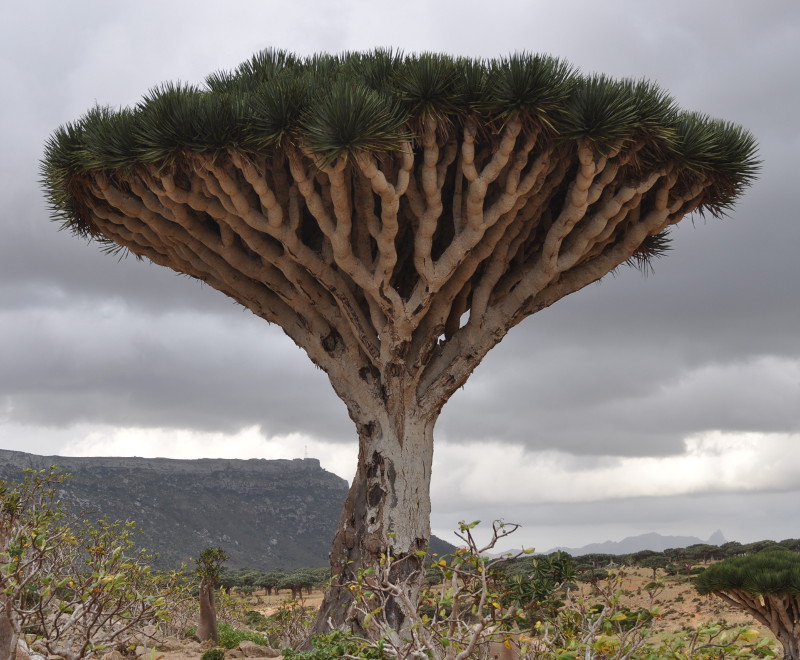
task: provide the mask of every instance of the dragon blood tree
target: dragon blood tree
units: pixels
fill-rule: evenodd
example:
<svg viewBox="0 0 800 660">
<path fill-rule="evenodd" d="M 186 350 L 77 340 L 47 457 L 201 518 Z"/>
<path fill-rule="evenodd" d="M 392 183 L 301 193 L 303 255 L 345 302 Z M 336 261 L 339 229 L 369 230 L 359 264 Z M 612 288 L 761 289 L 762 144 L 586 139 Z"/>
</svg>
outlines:
<svg viewBox="0 0 800 660">
<path fill-rule="evenodd" d="M 267 49 L 231 72 L 212 73 L 201 87 L 168 83 L 154 89 L 133 109 L 95 108 L 50 136 L 43 162 L 44 185 L 56 218 L 75 233 L 202 280 L 282 329 L 327 375 L 358 429 L 359 461 L 330 556 L 334 580 L 320 611 L 317 629 L 347 621 L 351 611 L 348 583 L 361 568 L 376 564 L 387 548 L 395 558 L 393 578 L 413 592 L 421 581 L 422 554 L 428 544 L 433 428 L 443 405 L 512 326 L 628 262 L 641 266 L 666 249 L 668 229 L 692 211 L 722 215 L 757 174 L 756 145 L 750 134 L 730 123 L 678 110 L 670 96 L 652 83 L 581 75 L 560 59 L 523 53 L 496 60 L 477 60 L 436 54 L 406 55 L 384 50 L 302 58 Z M 388 616 L 399 628 L 403 618 L 399 609 Z"/>
<path fill-rule="evenodd" d="M 713 594 L 731 605 L 748 613 L 772 632 L 783 647 L 783 657 L 787 660 L 800 660 L 800 554 L 778 545 L 773 545 L 753 554 L 730 557 L 712 565 L 695 579 L 695 587 L 701 595 Z"/>
</svg>

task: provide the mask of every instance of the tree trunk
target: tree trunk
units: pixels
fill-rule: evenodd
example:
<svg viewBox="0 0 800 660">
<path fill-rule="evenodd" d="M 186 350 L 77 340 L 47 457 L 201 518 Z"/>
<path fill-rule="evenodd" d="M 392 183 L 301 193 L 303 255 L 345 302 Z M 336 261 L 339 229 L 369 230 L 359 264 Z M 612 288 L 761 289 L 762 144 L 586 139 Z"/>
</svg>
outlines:
<svg viewBox="0 0 800 660">
<path fill-rule="evenodd" d="M 13 660 L 16 656 L 19 633 L 13 619 L 14 615 L 12 609 L 12 605 L 8 596 L 0 596 L 4 602 L 0 616 L 0 660 Z"/>
<path fill-rule="evenodd" d="M 783 654 L 784 660 L 800 660 L 800 638 L 792 635 L 789 631 L 784 628 L 778 630 L 776 636 L 783 648 Z"/>
<path fill-rule="evenodd" d="M 0 660 L 13 660 L 16 656 L 19 637 L 19 621 L 14 610 L 13 596 L 3 593 L 7 584 L 4 579 L 0 583 L 3 588 L 0 592 Z M 0 534 L 0 563 L 5 564 L 9 562 L 8 548 L 10 544 L 12 535 L 10 527 L 5 527 Z"/>
<path fill-rule="evenodd" d="M 353 592 L 348 588 L 358 577 L 359 571 L 380 565 L 382 553 L 389 553 L 395 561 L 390 578 L 393 584 L 403 584 L 414 603 L 424 580 L 424 558 L 416 553 L 427 550 L 430 536 L 430 486 L 433 443 L 433 429 L 438 413 L 423 416 L 415 405 L 399 403 L 407 397 L 394 397 L 388 391 L 387 406 L 376 405 L 369 415 L 361 408 L 360 422 L 352 412 L 359 432 L 359 453 L 358 468 L 346 500 L 330 556 L 332 583 L 326 593 L 312 632 L 317 635 L 336 627 L 345 627 L 364 634 L 362 623 L 353 608 Z M 386 620 L 397 630 L 402 629 L 404 617 L 399 608 L 390 601 L 385 612 Z M 394 401 L 395 412 L 386 409 Z"/>
<path fill-rule="evenodd" d="M 213 581 L 203 578 L 201 581 L 199 589 L 199 605 L 200 609 L 197 636 L 200 641 L 213 640 L 216 644 L 218 641 L 218 634 L 216 616 L 214 585 Z"/>
</svg>

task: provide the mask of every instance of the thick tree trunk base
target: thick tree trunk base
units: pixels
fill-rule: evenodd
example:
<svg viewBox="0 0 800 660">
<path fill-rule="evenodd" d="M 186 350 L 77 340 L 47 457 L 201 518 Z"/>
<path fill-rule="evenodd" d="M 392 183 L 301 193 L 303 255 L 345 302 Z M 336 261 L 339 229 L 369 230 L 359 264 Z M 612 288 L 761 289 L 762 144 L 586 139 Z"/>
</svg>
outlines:
<svg viewBox="0 0 800 660">
<path fill-rule="evenodd" d="M 203 579 L 201 582 L 199 590 L 199 618 L 197 636 L 200 641 L 204 641 L 213 640 L 215 644 L 219 641 L 217 625 L 214 587 L 213 582 Z"/>
<path fill-rule="evenodd" d="M 0 660 L 13 660 L 16 656 L 19 637 L 18 631 L 12 619 L 13 615 L 11 610 L 12 606 L 7 596 L 1 596 L 4 602 L 2 611 L 0 611 Z"/>
<path fill-rule="evenodd" d="M 385 413 L 367 424 L 359 424 L 360 447 L 358 468 L 348 495 L 330 555 L 332 582 L 325 595 L 311 634 L 323 634 L 335 628 L 347 629 L 361 635 L 368 635 L 354 599 L 357 590 L 351 588 L 357 580 L 361 571 L 380 566 L 383 557 L 390 555 L 393 559 L 388 581 L 395 585 L 402 585 L 412 602 L 416 602 L 424 577 L 425 569 L 423 552 L 427 551 L 430 535 L 430 474 L 432 458 L 432 432 L 434 420 L 413 420 L 405 410 L 401 420 L 390 420 Z M 397 630 L 402 629 L 405 616 L 391 597 L 385 605 L 383 615 L 390 626 Z"/>
<path fill-rule="evenodd" d="M 800 660 L 800 638 L 791 635 L 791 633 L 787 631 L 778 631 L 777 638 L 783 649 L 783 654 L 784 660 Z"/>
</svg>

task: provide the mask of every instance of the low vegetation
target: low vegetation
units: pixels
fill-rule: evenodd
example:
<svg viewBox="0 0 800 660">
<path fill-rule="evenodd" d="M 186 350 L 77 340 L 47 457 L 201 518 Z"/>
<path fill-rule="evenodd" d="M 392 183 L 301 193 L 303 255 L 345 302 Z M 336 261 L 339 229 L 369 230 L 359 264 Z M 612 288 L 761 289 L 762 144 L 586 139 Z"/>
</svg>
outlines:
<svg viewBox="0 0 800 660">
<path fill-rule="evenodd" d="M 20 484 L 0 483 L 0 660 L 12 659 L 20 649 L 33 658 L 58 657 L 70 660 L 99 657 L 113 650 L 128 656 L 150 653 L 150 649 L 175 649 L 174 644 L 194 644 L 183 656 L 225 658 L 225 651 L 251 644 L 282 650 L 284 658 L 298 660 L 338 658 L 520 659 L 671 660 L 777 657 L 797 658 L 800 540 L 749 544 L 699 545 L 657 553 L 645 551 L 625 556 L 521 553 L 513 557 L 491 556 L 494 545 L 517 527 L 495 522 L 491 543 L 479 547 L 472 533 L 477 523 L 460 524 L 461 548 L 447 556 L 429 555 L 426 585 L 417 598 L 408 597 L 413 591 L 392 580 L 404 560 L 384 554 L 378 567 L 362 570 L 349 587 L 356 604 L 348 632 L 335 631 L 309 639 L 318 604 L 327 579 L 327 569 L 261 572 L 253 569 L 226 570 L 220 549 L 210 549 L 197 559 L 198 570 L 152 571 L 147 553 L 136 548 L 134 523 L 80 520 L 58 501 L 57 492 L 67 476 L 55 468 L 30 472 Z M 200 636 L 202 589 L 210 589 L 217 622 L 213 645 L 200 646 Z M 391 608 L 399 608 L 407 626 L 398 633 Z"/>
<path fill-rule="evenodd" d="M 435 660 L 460 660 L 470 658 L 492 658 L 562 660 L 582 658 L 621 660 L 625 658 L 659 659 L 775 657 L 774 644 L 749 622 L 708 621 L 696 626 L 684 625 L 678 628 L 663 624 L 673 606 L 662 599 L 667 579 L 691 587 L 688 575 L 658 576 L 632 592 L 629 571 L 646 576 L 650 568 L 632 568 L 623 564 L 620 557 L 591 557 L 575 558 L 559 553 L 548 556 L 520 556 L 510 560 L 487 555 L 497 541 L 514 531 L 515 527 L 495 523 L 492 543 L 479 548 L 472 535 L 474 523 L 460 525 L 464 547 L 449 557 L 435 559 L 426 590 L 418 604 L 408 599 L 402 585 L 395 585 L 386 578 L 396 560 L 386 555 L 379 571 L 364 571 L 352 587 L 357 596 L 361 635 L 327 635 L 314 639 L 314 649 L 284 656 L 304 660 L 326 657 L 369 658 L 431 658 Z M 398 604 L 410 625 L 399 635 L 385 616 L 389 602 Z"/>
<path fill-rule="evenodd" d="M 115 646 L 124 647 L 147 627 L 167 619 L 169 602 L 179 602 L 178 579 L 174 573 L 157 573 L 150 570 L 147 553 L 136 548 L 133 523 L 82 520 L 69 517 L 57 498 L 57 488 L 67 477 L 54 467 L 48 470 L 30 471 L 21 483 L 0 482 L 0 659 L 14 658 L 19 651 L 74 660 L 93 656 Z"/>
</svg>

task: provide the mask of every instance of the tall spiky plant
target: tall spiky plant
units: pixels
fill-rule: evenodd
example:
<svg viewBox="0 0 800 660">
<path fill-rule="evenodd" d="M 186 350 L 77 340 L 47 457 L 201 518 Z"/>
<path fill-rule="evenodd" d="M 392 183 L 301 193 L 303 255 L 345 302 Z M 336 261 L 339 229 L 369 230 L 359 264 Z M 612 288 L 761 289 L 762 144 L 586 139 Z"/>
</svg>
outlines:
<svg viewBox="0 0 800 660">
<path fill-rule="evenodd" d="M 708 568 L 695 579 L 695 588 L 703 595 L 712 594 L 732 605 L 749 613 L 758 621 L 770 629 L 784 648 L 784 658 L 788 660 L 800 660 L 800 554 L 777 545 L 768 547 L 757 553 L 728 558 Z"/>
<path fill-rule="evenodd" d="M 44 184 L 56 219 L 73 232 L 203 280 L 285 331 L 327 375 L 356 425 L 359 438 L 358 467 L 330 556 L 334 580 L 321 609 L 318 629 L 350 620 L 348 582 L 388 551 L 395 557 L 392 579 L 405 582 L 412 596 L 420 583 L 422 558 L 428 542 L 433 428 L 443 405 L 513 325 L 628 262 L 644 266 L 667 247 L 667 230 L 691 212 L 725 213 L 759 169 L 753 137 L 738 127 L 677 109 L 671 97 L 652 83 L 581 75 L 564 61 L 524 52 L 492 61 L 427 53 L 407 56 L 388 50 L 302 58 L 268 49 L 233 71 L 212 73 L 203 86 L 161 84 L 132 109 L 97 108 L 55 132 L 47 144 L 43 164 Z M 403 625 L 401 610 L 388 612 L 397 628 Z"/>
</svg>

